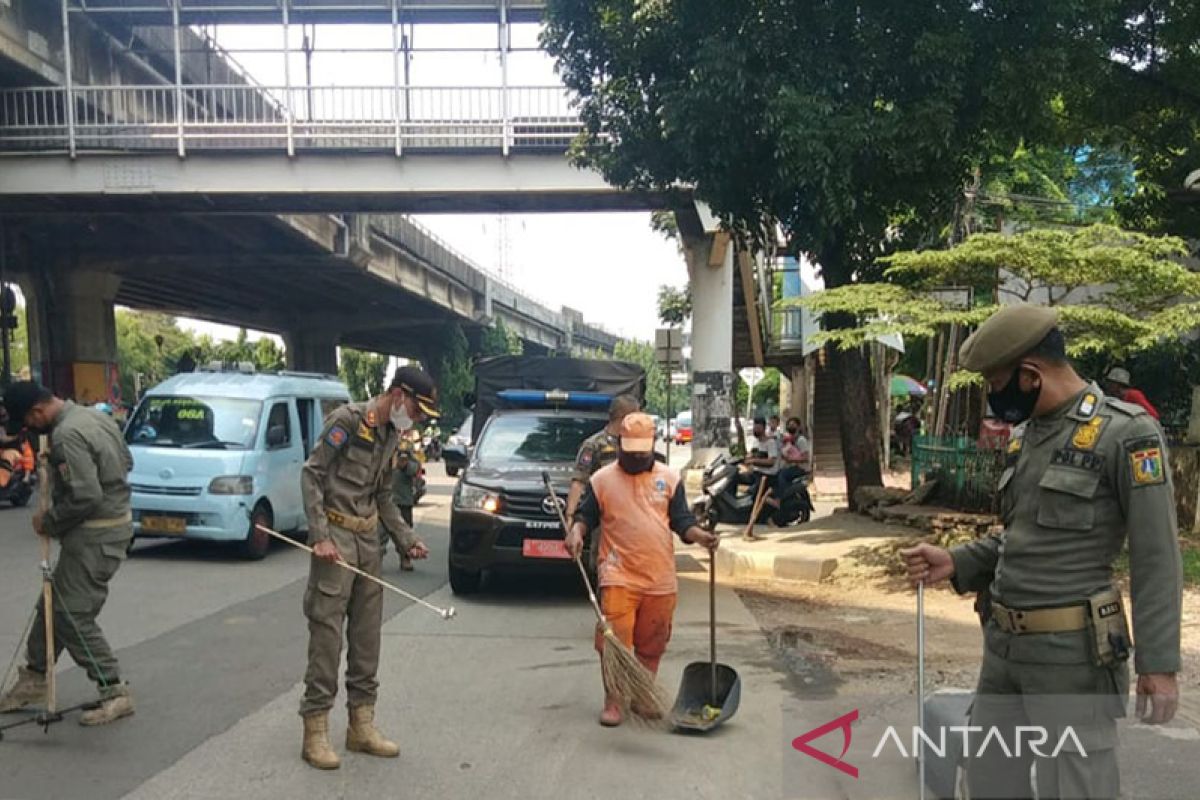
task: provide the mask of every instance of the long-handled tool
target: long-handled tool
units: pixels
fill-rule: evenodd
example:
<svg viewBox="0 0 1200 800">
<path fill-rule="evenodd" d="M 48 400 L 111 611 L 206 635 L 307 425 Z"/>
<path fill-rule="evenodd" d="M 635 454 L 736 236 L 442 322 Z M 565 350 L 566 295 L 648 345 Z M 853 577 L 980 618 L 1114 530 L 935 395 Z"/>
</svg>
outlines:
<svg viewBox="0 0 1200 800">
<path fill-rule="evenodd" d="M 51 548 L 50 537 L 40 533 L 42 558 L 40 566 L 43 578 L 42 590 L 46 661 L 45 663 L 47 691 L 46 714 L 50 716 L 56 715 L 56 689 L 55 666 L 56 643 L 54 631 L 53 576 L 50 562 L 51 556 Z M 39 518 L 44 518 L 50 507 L 50 490 L 48 461 L 49 445 L 47 437 L 43 437 L 39 454 Z"/>
<path fill-rule="evenodd" d="M 604 637 L 604 646 L 601 653 L 602 677 L 606 693 L 624 705 L 634 709 L 637 716 L 646 721 L 654 721 L 664 719 L 669 707 L 669 698 L 657 682 L 655 675 L 642 664 L 635 655 L 616 635 L 604 614 L 590 580 L 580 558 L 576 555 L 574 559 L 582 577 L 591 603 Z M 554 490 L 548 472 L 543 472 L 541 478 L 556 510 L 565 535 L 570 531 L 564 508 Z"/>
<path fill-rule="evenodd" d="M 743 538 L 749 540 L 753 540 L 761 538 L 754 533 L 754 528 L 762 509 L 763 505 L 773 492 L 768 486 L 766 480 L 761 480 L 759 486 L 754 505 L 753 504 L 751 515 L 743 534 Z"/>
<path fill-rule="evenodd" d="M 918 725 L 922 733 L 926 733 L 925 726 L 925 620 L 924 597 L 924 580 L 917 585 L 917 626 L 918 680 L 917 692 L 918 698 Z M 919 794 L 920 800 L 925 800 L 926 794 L 926 763 L 923 742 L 918 744 L 917 756 L 918 766 Z"/>
<path fill-rule="evenodd" d="M 716 651 L 716 600 L 715 551 L 711 556 L 709 571 L 710 649 L 710 660 L 706 662 L 694 662 L 685 667 L 678 696 L 671 713 L 671 719 L 675 728 L 680 731 L 707 732 L 732 718 L 740 702 L 741 683 L 738 674 L 732 667 L 717 662 Z"/>
<path fill-rule="evenodd" d="M 415 595 L 405 591 L 385 581 L 355 567 L 341 560 L 332 562 L 353 573 L 369 580 L 392 592 L 418 604 L 434 612 L 444 620 L 448 620 L 456 616 L 455 607 L 443 608 L 434 605 Z M 315 556 L 312 548 L 262 525 L 256 525 L 259 530 L 272 537 Z"/>
</svg>

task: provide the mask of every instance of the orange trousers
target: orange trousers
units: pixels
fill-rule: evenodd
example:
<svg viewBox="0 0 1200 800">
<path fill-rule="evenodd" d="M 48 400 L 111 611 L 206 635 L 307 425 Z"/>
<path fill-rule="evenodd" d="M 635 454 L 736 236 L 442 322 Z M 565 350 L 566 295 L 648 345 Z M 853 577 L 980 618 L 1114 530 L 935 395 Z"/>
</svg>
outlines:
<svg viewBox="0 0 1200 800">
<path fill-rule="evenodd" d="M 614 586 L 601 588 L 601 607 L 617 638 L 634 652 L 641 663 L 650 671 L 656 673 L 670 638 L 677 594 L 649 595 L 623 587 Z M 594 644 L 598 653 L 602 652 L 604 645 L 603 629 L 598 625 Z"/>
</svg>

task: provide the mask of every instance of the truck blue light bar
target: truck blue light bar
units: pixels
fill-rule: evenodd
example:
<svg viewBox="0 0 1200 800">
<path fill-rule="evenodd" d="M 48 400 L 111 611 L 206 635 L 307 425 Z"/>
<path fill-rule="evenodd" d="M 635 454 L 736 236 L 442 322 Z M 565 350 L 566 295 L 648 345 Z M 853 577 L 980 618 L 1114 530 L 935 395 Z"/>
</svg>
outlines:
<svg viewBox="0 0 1200 800">
<path fill-rule="evenodd" d="M 612 395 L 592 392 L 569 392 L 558 390 L 543 391 L 539 390 L 513 390 L 498 391 L 497 397 L 506 404 L 533 407 L 566 407 L 594 409 L 607 409 L 612 400 Z"/>
</svg>

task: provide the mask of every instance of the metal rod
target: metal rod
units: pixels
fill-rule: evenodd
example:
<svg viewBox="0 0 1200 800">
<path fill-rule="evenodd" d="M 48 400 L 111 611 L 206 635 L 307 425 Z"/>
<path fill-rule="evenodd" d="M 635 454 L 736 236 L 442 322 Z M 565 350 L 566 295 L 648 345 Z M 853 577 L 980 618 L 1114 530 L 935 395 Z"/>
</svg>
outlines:
<svg viewBox="0 0 1200 800">
<path fill-rule="evenodd" d="M 184 138 L 184 99 L 182 82 L 181 41 L 180 18 L 180 0 L 171 0 L 172 22 L 174 50 L 174 72 L 176 104 L 175 110 L 177 134 L 177 153 L 180 158 L 184 158 L 186 153 Z"/>
<path fill-rule="evenodd" d="M 339 556 L 339 560 L 331 562 L 359 576 L 367 579 L 386 589 L 422 606 L 436 613 L 443 619 L 447 620 L 456 616 L 455 607 L 443 608 L 434 605 L 415 595 L 405 591 L 383 580 L 345 562 Z M 278 540 L 309 553 L 317 558 L 311 547 L 296 541 L 263 525 L 257 525 L 258 530 Z"/>
<path fill-rule="evenodd" d="M 716 551 L 710 549 L 709 582 L 710 638 L 710 706 L 718 706 L 717 679 L 716 632 L 716 583 L 715 579 Z"/>
<path fill-rule="evenodd" d="M 391 9 L 393 80 L 393 115 L 395 143 L 394 152 L 398 158 L 402 153 L 402 137 L 400 104 L 402 96 L 400 86 L 400 40 L 399 11 L 399 0 L 392 0 Z"/>
<path fill-rule="evenodd" d="M 499 40 L 501 75 L 502 139 L 502 154 L 506 157 L 510 154 L 511 140 L 511 127 L 509 103 L 508 68 L 508 45 L 509 41 L 508 0 L 499 0 L 500 21 L 499 26 Z"/>
<path fill-rule="evenodd" d="M 926 733 L 925 728 L 925 620 L 924 597 L 924 581 L 917 586 L 918 668 L 918 726 L 922 733 Z M 923 736 L 918 739 L 918 748 L 917 752 L 919 784 L 919 800 L 924 800 L 926 793 L 926 764 L 924 748 L 924 740 Z"/>
<path fill-rule="evenodd" d="M 65 106 L 68 130 L 68 152 L 71 159 L 76 158 L 76 141 L 73 75 L 73 62 L 71 45 L 68 0 L 62 0 L 61 9 L 63 36 L 65 88 Z"/>
<path fill-rule="evenodd" d="M 42 555 L 41 568 L 43 575 L 43 605 L 45 648 L 45 673 L 47 688 L 46 710 L 49 715 L 54 715 L 56 711 L 56 689 L 55 668 L 56 644 L 54 626 L 53 585 L 51 567 L 51 544 L 49 536 L 39 534 Z M 50 445 L 48 436 L 42 435 L 39 440 L 39 462 L 38 504 L 40 515 L 43 516 L 49 511 L 51 490 L 50 483 L 52 479 L 49 464 Z"/>
<path fill-rule="evenodd" d="M 284 45 L 285 113 L 286 121 L 286 146 L 288 158 L 295 157 L 294 126 L 294 118 L 293 101 L 291 87 L 290 64 L 289 9 L 290 0 L 280 0 Z"/>
</svg>

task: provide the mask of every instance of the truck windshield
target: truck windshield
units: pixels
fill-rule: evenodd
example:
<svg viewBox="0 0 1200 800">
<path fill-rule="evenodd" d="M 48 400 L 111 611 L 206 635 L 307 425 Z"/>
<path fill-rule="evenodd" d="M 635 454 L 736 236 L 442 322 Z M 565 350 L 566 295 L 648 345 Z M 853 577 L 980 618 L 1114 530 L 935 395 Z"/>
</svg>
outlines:
<svg viewBox="0 0 1200 800">
<path fill-rule="evenodd" d="M 253 447 L 261 413 L 262 402 L 252 400 L 214 397 L 170 396 L 155 396 L 144 399 L 126 429 L 126 441 L 131 445 L 186 448 L 191 449 L 247 449 Z"/>
<path fill-rule="evenodd" d="M 575 460 L 580 446 L 585 439 L 600 430 L 606 422 L 600 418 L 583 418 L 560 416 L 511 415 L 494 417 L 476 448 L 476 462 L 482 466 L 498 466 L 515 462 L 570 462 Z"/>
</svg>

